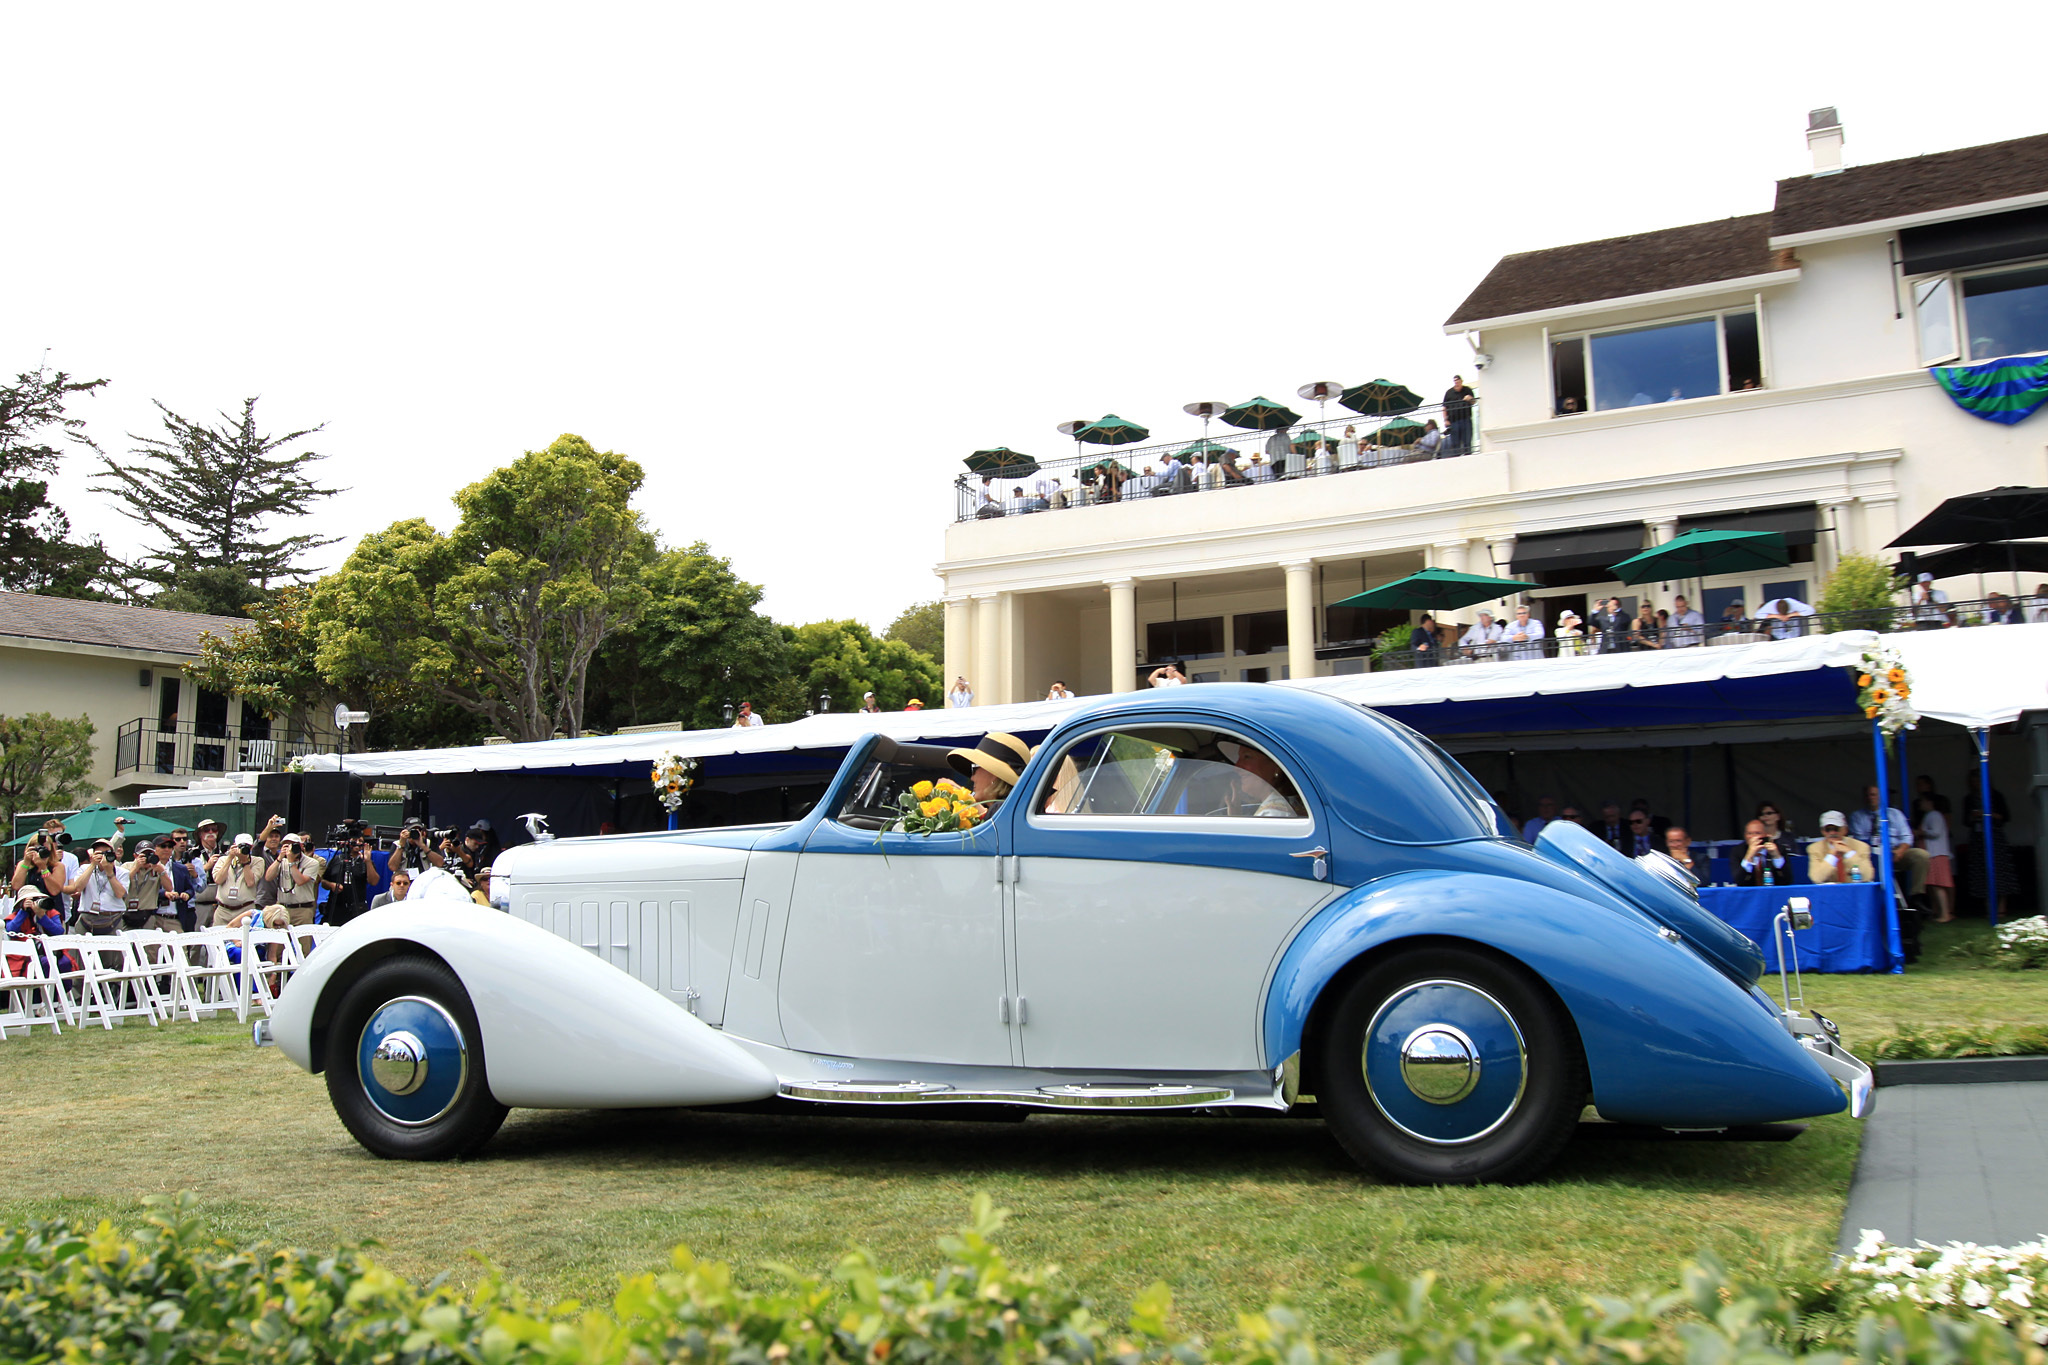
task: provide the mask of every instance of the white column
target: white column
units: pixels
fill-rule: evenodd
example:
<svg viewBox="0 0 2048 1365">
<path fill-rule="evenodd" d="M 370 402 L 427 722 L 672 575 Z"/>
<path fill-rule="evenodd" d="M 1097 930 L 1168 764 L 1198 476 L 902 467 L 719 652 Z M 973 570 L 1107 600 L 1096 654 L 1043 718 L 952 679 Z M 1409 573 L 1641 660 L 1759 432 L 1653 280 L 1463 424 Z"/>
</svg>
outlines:
<svg viewBox="0 0 2048 1365">
<path fill-rule="evenodd" d="M 1002 594 L 977 595 L 974 604 L 976 642 L 972 669 L 967 676 L 974 692 L 976 705 L 989 704 L 994 700 L 1001 660 Z"/>
<path fill-rule="evenodd" d="M 1880 554 L 1899 533 L 1897 498 L 1893 497 L 1871 499 L 1863 499 L 1864 513 L 1864 543 L 1870 553 Z"/>
<path fill-rule="evenodd" d="M 1281 564 L 1285 578 L 1289 671 L 1291 679 L 1304 679 L 1316 676 L 1315 657 L 1316 634 L 1314 612 L 1312 564 L 1306 560 Z"/>
<path fill-rule="evenodd" d="M 1022 612 L 1017 594 L 1008 592 L 1000 595 L 1000 611 L 1001 659 L 999 669 L 999 685 L 994 700 L 1001 703 L 1018 701 L 1028 696 L 1021 681 L 1024 664 L 1021 634 Z"/>
<path fill-rule="evenodd" d="M 1677 519 L 1672 517 L 1646 519 L 1652 546 L 1664 544 L 1675 538 Z"/>
<path fill-rule="evenodd" d="M 971 598 L 961 595 L 945 598 L 942 690 L 950 690 L 954 678 L 970 674 L 973 645 Z M 929 708 L 944 704 L 935 699 L 922 699 Z"/>
<path fill-rule="evenodd" d="M 1117 693 L 1132 691 L 1136 689 L 1136 674 L 1135 579 L 1126 577 L 1107 580 L 1110 597 L 1110 639 L 1109 652 L 1111 675 L 1111 691 Z"/>
<path fill-rule="evenodd" d="M 1467 562 L 1468 542 L 1463 539 L 1433 543 L 1427 567 L 1434 567 L 1456 572 L 1465 572 Z"/>
<path fill-rule="evenodd" d="M 1814 584 L 1814 597 L 1817 602 L 1820 587 L 1833 573 L 1842 554 L 1854 552 L 1859 546 L 1854 534 L 1852 505 L 1846 502 L 1821 503 L 1818 510 L 1823 524 L 1817 539 L 1815 565 L 1820 581 Z"/>
</svg>

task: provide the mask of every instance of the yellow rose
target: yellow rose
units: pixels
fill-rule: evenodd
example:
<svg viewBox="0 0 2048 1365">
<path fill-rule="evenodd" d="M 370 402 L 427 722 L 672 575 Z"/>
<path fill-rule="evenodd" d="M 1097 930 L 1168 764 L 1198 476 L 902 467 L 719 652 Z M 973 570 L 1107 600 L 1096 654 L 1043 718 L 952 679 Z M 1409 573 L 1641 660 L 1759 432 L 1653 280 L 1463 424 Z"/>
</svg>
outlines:
<svg viewBox="0 0 2048 1365">
<path fill-rule="evenodd" d="M 972 827 L 978 818 L 975 807 L 962 805 L 953 808 L 959 827 L 964 830 Z"/>
<path fill-rule="evenodd" d="M 935 798 L 921 803 L 919 807 L 921 813 L 928 818 L 937 817 L 947 809 L 947 803 L 942 799 Z"/>
<path fill-rule="evenodd" d="M 931 797 L 935 785 L 929 780 L 918 782 L 910 789 L 913 795 L 921 800 Z"/>
</svg>

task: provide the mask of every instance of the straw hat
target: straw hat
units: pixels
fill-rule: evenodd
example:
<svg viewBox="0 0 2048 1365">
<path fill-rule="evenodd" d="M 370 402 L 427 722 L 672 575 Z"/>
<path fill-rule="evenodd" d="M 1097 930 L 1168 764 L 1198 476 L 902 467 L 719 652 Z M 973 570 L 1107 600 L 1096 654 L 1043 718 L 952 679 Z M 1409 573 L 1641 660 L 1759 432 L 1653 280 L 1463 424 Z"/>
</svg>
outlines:
<svg viewBox="0 0 2048 1365">
<path fill-rule="evenodd" d="M 984 736 L 974 748 L 953 749 L 948 755 L 949 764 L 963 777 L 971 777 L 973 768 L 982 768 L 1012 787 L 1018 783 L 1021 770 L 1028 763 L 1031 749 L 1013 735 L 993 732 Z"/>
</svg>

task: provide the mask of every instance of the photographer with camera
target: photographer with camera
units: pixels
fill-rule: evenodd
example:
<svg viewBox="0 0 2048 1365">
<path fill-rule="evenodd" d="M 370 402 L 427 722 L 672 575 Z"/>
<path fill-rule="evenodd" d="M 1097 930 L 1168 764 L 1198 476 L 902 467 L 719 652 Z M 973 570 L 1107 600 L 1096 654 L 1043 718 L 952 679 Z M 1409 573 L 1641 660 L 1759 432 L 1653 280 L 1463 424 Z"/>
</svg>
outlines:
<svg viewBox="0 0 2048 1365">
<path fill-rule="evenodd" d="M 53 909 L 62 916 L 66 906 L 65 889 L 78 873 L 77 858 L 61 847 L 62 825 L 53 820 L 31 838 L 14 870 L 8 890 L 10 895 L 19 896 L 26 888 L 33 887 L 51 899 Z"/>
<path fill-rule="evenodd" d="M 1768 834 L 1761 820 L 1751 819 L 1745 827 L 1745 841 L 1740 860 L 1735 870 L 1735 883 L 1739 886 L 1769 886 L 1790 884 L 1793 879 L 1782 844 Z"/>
<path fill-rule="evenodd" d="M 96 935 L 112 935 L 120 932 L 127 909 L 128 889 L 111 840 L 95 840 L 88 852 L 89 861 L 65 888 L 66 893 L 75 899 L 75 919 L 85 932 Z"/>
<path fill-rule="evenodd" d="M 169 834 L 141 847 L 128 866 L 128 927 L 151 928 L 172 932 L 191 929 L 192 923 L 190 871 L 176 859 L 176 842 Z"/>
<path fill-rule="evenodd" d="M 451 844 L 443 846 L 452 849 L 447 867 L 473 885 L 478 871 L 491 868 L 501 850 L 501 846 L 489 822 L 479 818 L 464 833 L 460 847 Z"/>
<path fill-rule="evenodd" d="M 373 859 L 366 826 L 360 821 L 345 821 L 327 833 L 334 848 L 333 856 L 321 874 L 320 885 L 329 891 L 324 913 L 325 923 L 338 926 L 345 924 L 365 911 L 369 897 L 383 881 Z"/>
<path fill-rule="evenodd" d="M 452 843 L 456 832 L 451 829 L 432 829 L 417 815 L 406 820 L 390 851 L 388 865 L 394 872 L 401 867 L 410 872 L 419 872 L 431 867 L 444 867 L 448 860 L 446 850 Z"/>
<path fill-rule="evenodd" d="M 326 869 L 305 833 L 283 836 L 280 859 L 265 870 L 265 877 L 274 880 L 278 889 L 277 904 L 286 910 L 290 924 L 297 928 L 314 922 L 319 880 Z"/>
<path fill-rule="evenodd" d="M 227 926 L 246 910 L 255 905 L 262 887 L 262 865 L 255 852 L 253 837 L 242 833 L 212 864 L 208 873 L 216 889 L 216 899 L 211 920 L 213 927 Z"/>
</svg>

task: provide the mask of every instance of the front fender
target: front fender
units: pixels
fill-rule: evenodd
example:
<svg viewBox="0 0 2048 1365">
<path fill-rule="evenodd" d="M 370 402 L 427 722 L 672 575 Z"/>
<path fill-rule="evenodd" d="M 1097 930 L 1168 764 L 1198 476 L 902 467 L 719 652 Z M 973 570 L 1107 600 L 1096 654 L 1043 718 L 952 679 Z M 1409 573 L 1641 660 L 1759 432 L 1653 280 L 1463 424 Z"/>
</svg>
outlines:
<svg viewBox="0 0 2048 1365">
<path fill-rule="evenodd" d="M 271 1026 L 278 1045 L 293 1062 L 310 1072 L 319 1069 L 313 1039 L 349 985 L 372 960 L 411 948 L 424 949 L 442 959 L 460 978 L 477 1013 L 492 1093 L 504 1105 L 551 1108 L 622 1108 L 738 1103 L 774 1096 L 777 1080 L 758 1060 L 658 992 L 574 944 L 507 914 L 459 901 L 429 901 L 388 906 L 356 918 L 322 942 L 291 979 L 280 999 Z"/>
<path fill-rule="evenodd" d="M 1597 1109 L 1610 1120 L 1673 1127 L 1715 1127 L 1776 1121 L 1838 1112 L 1846 1104 L 1841 1092 L 1770 1011 L 1682 943 L 1667 941 L 1644 919 L 1620 914 L 1549 887 L 1491 876 L 1427 871 L 1398 875 L 1346 893 L 1304 926 L 1283 955 L 1267 998 L 1263 1027 L 1269 1061 L 1297 1052 L 1316 1000 L 1344 967 L 1362 955 L 1409 937 L 1455 937 L 1503 952 L 1539 975 L 1564 1003 L 1583 1042 Z"/>
</svg>

